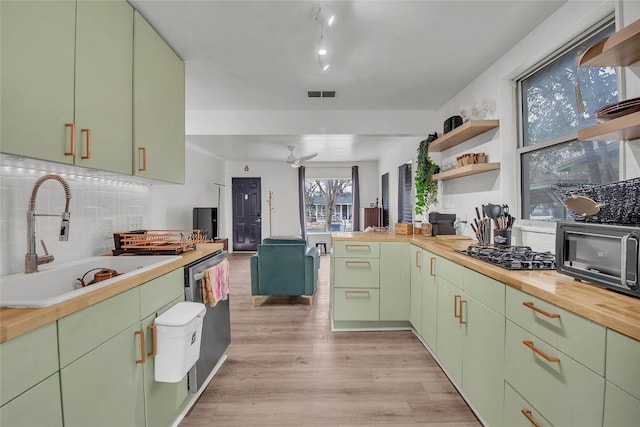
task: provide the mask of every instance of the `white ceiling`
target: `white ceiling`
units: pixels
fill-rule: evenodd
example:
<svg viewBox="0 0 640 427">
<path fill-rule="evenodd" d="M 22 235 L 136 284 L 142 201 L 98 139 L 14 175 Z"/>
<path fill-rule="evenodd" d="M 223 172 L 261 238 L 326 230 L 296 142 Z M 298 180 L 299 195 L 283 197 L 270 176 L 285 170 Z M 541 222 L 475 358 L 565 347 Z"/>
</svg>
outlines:
<svg viewBox="0 0 640 427">
<path fill-rule="evenodd" d="M 186 62 L 186 110 L 311 110 L 437 110 L 561 5 L 565 1 L 409 1 L 395 0 L 323 1 L 322 5 L 336 12 L 336 22 L 326 35 L 329 44 L 331 69 L 323 73 L 316 60 L 314 48 L 319 35 L 319 27 L 311 18 L 318 1 L 247 1 L 129 0 Z M 288 154 L 287 145 L 295 145 L 297 153 L 322 152 L 314 161 L 374 160 L 381 146 L 389 141 L 389 137 L 357 135 L 211 136 L 190 136 L 188 140 L 206 149 L 212 149 L 218 157 L 238 160 L 267 159 L 284 159 Z M 306 90 L 337 90 L 336 99 L 307 99 Z"/>
</svg>

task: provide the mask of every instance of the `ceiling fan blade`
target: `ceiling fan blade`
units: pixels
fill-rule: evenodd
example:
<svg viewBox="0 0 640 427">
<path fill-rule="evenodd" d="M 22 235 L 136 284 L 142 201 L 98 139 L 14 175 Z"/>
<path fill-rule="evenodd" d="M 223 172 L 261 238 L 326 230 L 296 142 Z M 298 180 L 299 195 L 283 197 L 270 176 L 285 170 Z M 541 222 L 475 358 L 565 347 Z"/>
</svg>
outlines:
<svg viewBox="0 0 640 427">
<path fill-rule="evenodd" d="M 311 159 L 317 156 L 318 154 L 319 153 L 315 153 L 305 156 L 303 156 L 299 157 L 298 161 L 306 161 Z"/>
</svg>

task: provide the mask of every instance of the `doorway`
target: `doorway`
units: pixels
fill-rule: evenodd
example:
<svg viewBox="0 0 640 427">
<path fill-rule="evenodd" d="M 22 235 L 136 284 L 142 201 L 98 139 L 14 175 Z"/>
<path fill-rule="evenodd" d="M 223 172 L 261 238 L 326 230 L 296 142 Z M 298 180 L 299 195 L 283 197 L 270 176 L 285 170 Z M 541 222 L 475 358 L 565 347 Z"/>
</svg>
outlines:
<svg viewBox="0 0 640 427">
<path fill-rule="evenodd" d="M 261 178 L 232 178 L 232 203 L 233 251 L 257 251 L 257 246 L 261 241 Z"/>
<path fill-rule="evenodd" d="M 389 173 L 382 174 L 381 182 L 382 202 L 383 216 L 382 227 L 388 227 L 390 222 L 389 213 Z"/>
</svg>

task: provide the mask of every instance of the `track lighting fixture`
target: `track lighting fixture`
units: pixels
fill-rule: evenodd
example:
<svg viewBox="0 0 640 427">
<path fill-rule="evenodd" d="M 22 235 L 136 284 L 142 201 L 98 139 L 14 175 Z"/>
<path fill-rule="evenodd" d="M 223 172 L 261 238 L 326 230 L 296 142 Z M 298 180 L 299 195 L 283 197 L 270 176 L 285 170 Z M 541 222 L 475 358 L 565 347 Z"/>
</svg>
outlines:
<svg viewBox="0 0 640 427">
<path fill-rule="evenodd" d="M 320 27 L 320 37 L 316 47 L 317 60 L 323 72 L 326 72 L 330 67 L 328 60 L 329 49 L 326 37 L 325 28 L 333 25 L 335 21 L 335 16 L 329 8 L 323 6 L 321 2 L 319 2 L 318 6 L 313 9 L 313 19 Z"/>
<path fill-rule="evenodd" d="M 314 20 L 326 26 L 331 27 L 335 22 L 335 15 L 331 9 L 325 6 L 320 3 L 313 11 L 313 16 Z"/>
</svg>

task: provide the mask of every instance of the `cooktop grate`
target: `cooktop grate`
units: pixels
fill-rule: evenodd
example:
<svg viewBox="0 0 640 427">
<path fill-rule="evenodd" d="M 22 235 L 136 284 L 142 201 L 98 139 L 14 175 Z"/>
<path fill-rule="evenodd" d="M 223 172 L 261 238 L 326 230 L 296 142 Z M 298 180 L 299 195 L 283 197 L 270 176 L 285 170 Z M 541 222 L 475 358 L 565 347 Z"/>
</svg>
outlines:
<svg viewBox="0 0 640 427">
<path fill-rule="evenodd" d="M 549 252 L 536 252 L 527 246 L 502 246 L 496 247 L 490 246 L 470 245 L 467 249 L 455 251 L 478 259 L 501 267 L 510 270 L 555 270 L 556 266 L 556 259 L 555 255 Z"/>
</svg>

